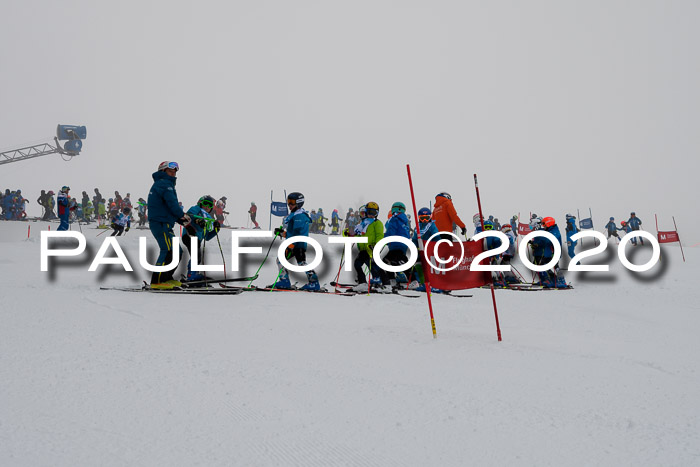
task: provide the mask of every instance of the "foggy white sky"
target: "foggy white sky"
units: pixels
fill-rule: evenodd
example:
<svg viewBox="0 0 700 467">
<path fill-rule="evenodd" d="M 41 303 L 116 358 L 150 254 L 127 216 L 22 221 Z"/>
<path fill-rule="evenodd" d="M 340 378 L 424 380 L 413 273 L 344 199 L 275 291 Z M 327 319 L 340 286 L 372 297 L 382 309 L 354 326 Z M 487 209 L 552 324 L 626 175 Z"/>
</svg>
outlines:
<svg viewBox="0 0 700 467">
<path fill-rule="evenodd" d="M 633 209 L 653 231 L 653 213 L 662 214 L 667 229 L 674 214 L 686 242 L 700 242 L 697 177 L 700 142 L 700 1 L 381 1 L 61 2 L 4 1 L 0 27 L 0 149 L 51 139 L 57 123 L 87 125 L 88 135 L 82 154 L 70 162 L 51 156 L 0 166 L 0 188 L 20 188 L 31 201 L 30 215 L 41 212 L 35 201 L 39 190 L 71 185 L 75 197 L 98 186 L 104 195 L 118 191 L 146 197 L 153 172 L 161 160 L 176 160 L 182 165 L 177 184 L 181 201 L 190 206 L 202 194 L 228 195 L 232 223 L 244 226 L 249 203 L 256 200 L 266 228 L 270 189 L 304 192 L 308 208 L 343 209 L 371 200 L 379 201 L 383 217 L 392 201 L 410 202 L 405 165 L 411 163 L 420 208 L 442 190 L 451 191 L 458 211 L 468 225 L 477 209 L 471 174 L 478 173 L 485 213 L 504 219 L 517 212 L 556 216 L 561 225 L 565 213 L 591 207 L 598 230 L 609 216 L 624 220 Z"/>
</svg>

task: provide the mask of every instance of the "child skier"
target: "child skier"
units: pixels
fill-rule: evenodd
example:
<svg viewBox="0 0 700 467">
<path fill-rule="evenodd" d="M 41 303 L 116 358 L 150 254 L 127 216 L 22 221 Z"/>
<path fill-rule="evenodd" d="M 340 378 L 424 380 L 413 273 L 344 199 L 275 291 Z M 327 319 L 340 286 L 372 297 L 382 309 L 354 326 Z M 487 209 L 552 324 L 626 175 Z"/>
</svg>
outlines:
<svg viewBox="0 0 700 467">
<path fill-rule="evenodd" d="M 147 220 L 147 204 L 145 200 L 143 198 L 139 198 L 137 208 L 137 212 L 139 217 L 138 222 L 138 226 L 140 227 L 145 225 Z"/>
<path fill-rule="evenodd" d="M 512 260 L 516 253 L 516 238 L 512 228 L 511 224 L 503 224 L 500 231 L 508 237 L 508 248 L 501 256 L 500 261 L 500 265 L 506 265 L 510 266 Z M 513 273 L 512 270 L 503 272 L 503 276 L 505 280 L 506 285 L 509 284 L 518 283 L 519 281 Z"/>
<path fill-rule="evenodd" d="M 325 229 L 328 218 L 325 218 L 322 208 L 319 208 L 317 216 L 316 225 L 317 225 L 316 230 L 317 233 L 326 235 Z"/>
<path fill-rule="evenodd" d="M 571 237 L 580 231 L 578 230 L 576 224 L 576 217 L 570 214 L 566 214 L 566 238 L 567 240 L 568 254 L 571 259 L 575 256 L 575 248 L 578 242 L 579 241 L 572 241 Z"/>
<path fill-rule="evenodd" d="M 371 285 L 379 288 L 381 292 L 388 292 L 391 290 L 386 290 L 382 284 L 380 268 L 372 260 L 373 248 L 384 236 L 384 227 L 381 221 L 377 219 L 379 212 L 379 205 L 375 202 L 368 202 L 365 206 L 365 218 L 358 227 L 356 225 L 356 232 L 358 228 L 363 231 L 361 235 L 368 238 L 368 243 L 364 243 L 358 244 L 359 253 L 354 262 L 354 266 L 357 276 L 357 285 L 353 287 L 353 291 L 358 292 L 368 292 L 369 288 L 363 267 L 367 266 L 372 277 L 371 281 Z"/>
<path fill-rule="evenodd" d="M 292 192 L 287 197 L 287 205 L 290 212 L 283 220 L 283 226 L 275 229 L 274 233 L 282 238 L 301 236 L 308 237 L 311 220 L 310 216 L 303 208 L 305 199 L 302 193 L 298 192 Z M 287 260 L 294 258 L 299 266 L 303 266 L 307 265 L 306 258 L 307 243 L 303 242 L 299 242 L 289 246 L 286 253 Z M 277 263 L 280 273 L 276 282 L 273 287 L 279 289 L 291 289 L 292 287 L 287 269 L 277 260 Z M 301 288 L 301 290 L 312 291 L 319 291 L 320 287 L 317 274 L 312 270 L 306 272 L 308 283 Z"/>
<path fill-rule="evenodd" d="M 622 229 L 618 228 L 615 222 L 615 221 L 614 217 L 610 217 L 609 222 L 603 227 L 607 230 L 608 240 L 612 237 L 616 237 L 618 244 L 620 240 L 620 238 L 617 232 Z"/>
<path fill-rule="evenodd" d="M 122 210 L 122 212 L 113 217 L 111 222 L 111 226 L 114 231 L 110 236 L 121 236 L 123 232 L 127 232 L 130 230 L 131 220 L 131 207 L 125 206 Z"/>
<path fill-rule="evenodd" d="M 340 219 L 337 208 L 336 210 L 335 208 L 332 213 L 331 224 L 328 225 L 332 227 L 331 234 L 332 235 L 338 235 L 340 232 Z"/>
<path fill-rule="evenodd" d="M 432 214 L 429 208 L 423 207 L 418 212 L 418 228 L 421 238 L 425 244 L 432 237 L 434 242 L 435 241 L 439 240 L 438 230 L 432 218 Z M 421 262 L 417 261 L 413 268 L 411 273 L 412 279 L 409 285 L 409 289 L 413 289 L 424 292 L 425 288 L 424 273 Z M 418 238 L 418 233 L 414 231 L 412 238 L 413 242 L 417 246 L 419 245 Z M 433 289 L 434 293 L 437 290 Z"/>
<path fill-rule="evenodd" d="M 98 221 L 98 226 L 99 228 L 103 228 L 105 216 L 106 216 L 106 211 L 105 202 L 104 198 L 101 198 L 97 207 L 98 211 L 97 217 Z"/>
<path fill-rule="evenodd" d="M 536 250 L 540 253 L 538 263 L 538 257 L 536 254 L 534 264 L 543 265 L 549 263 L 552 259 L 554 255 L 554 247 L 551 241 L 544 237 L 535 237 L 532 242 Z M 568 287 L 563 277 L 558 277 L 559 269 L 558 263 L 549 271 L 538 272 L 541 285 L 546 288 L 564 288 Z M 553 235 L 561 246 L 561 233 L 553 217 L 545 217 L 541 223 L 542 229 Z"/>
<path fill-rule="evenodd" d="M 207 241 L 217 236 L 221 226 L 214 216 L 215 199 L 212 196 L 206 195 L 199 198 L 197 204 L 189 208 L 187 213 L 192 220 L 192 222 L 186 226 L 182 239 L 185 246 L 191 258 L 193 248 L 197 247 L 199 255 L 199 263 L 203 265 L 203 254 L 202 245 Z M 187 281 L 197 281 L 204 280 L 205 276 L 200 272 L 191 270 L 191 259 L 188 263 Z"/>
<path fill-rule="evenodd" d="M 386 228 L 385 237 L 396 236 L 407 238 L 411 238 L 408 218 L 405 213 L 406 209 L 405 204 L 401 202 L 396 202 L 392 205 L 391 212 L 391 218 L 387 221 Z M 397 266 L 409 262 L 406 253 L 408 248 L 405 244 L 398 242 L 392 242 L 388 244 L 388 252 L 381 258 L 385 263 L 392 266 Z M 404 283 L 408 282 L 406 276 L 403 272 L 395 273 L 388 271 L 381 270 L 382 285 L 392 288 L 396 287 L 397 283 Z"/>
</svg>

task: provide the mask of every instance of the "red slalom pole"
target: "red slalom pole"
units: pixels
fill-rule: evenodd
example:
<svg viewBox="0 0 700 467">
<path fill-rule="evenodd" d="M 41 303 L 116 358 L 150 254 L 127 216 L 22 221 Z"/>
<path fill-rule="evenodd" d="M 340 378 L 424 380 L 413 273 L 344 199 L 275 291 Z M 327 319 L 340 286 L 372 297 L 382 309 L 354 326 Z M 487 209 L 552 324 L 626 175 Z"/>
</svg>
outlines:
<svg viewBox="0 0 700 467">
<path fill-rule="evenodd" d="M 431 324 L 434 339 L 436 336 L 436 329 L 431 298 L 431 290 L 429 276 L 429 266 L 424 262 L 423 257 L 424 247 L 420 229 L 416 206 L 411 174 L 410 165 L 407 163 L 407 171 L 413 209 L 417 235 L 419 246 L 418 250 L 419 254 L 419 258 L 423 267 L 425 282 L 426 292 L 429 308 Z"/>
<path fill-rule="evenodd" d="M 495 293 L 493 283 L 493 278 L 491 278 L 491 282 L 490 287 L 492 298 L 494 310 L 497 332 L 498 341 L 502 341 L 502 339 L 495 297 Z M 477 198 L 482 231 L 483 232 L 485 231 L 484 227 L 483 214 L 480 199 L 479 189 L 478 185 L 477 174 L 474 174 L 474 180 Z"/>
<path fill-rule="evenodd" d="M 678 238 L 678 242 L 682 253 L 683 260 L 684 262 L 686 261 L 684 255 L 682 247 L 682 245 L 676 224 L 674 215 L 672 217 L 675 231 Z"/>
<path fill-rule="evenodd" d="M 29 224 L 28 226 L 28 230 L 27 239 L 31 238 L 30 237 L 31 226 Z"/>
</svg>

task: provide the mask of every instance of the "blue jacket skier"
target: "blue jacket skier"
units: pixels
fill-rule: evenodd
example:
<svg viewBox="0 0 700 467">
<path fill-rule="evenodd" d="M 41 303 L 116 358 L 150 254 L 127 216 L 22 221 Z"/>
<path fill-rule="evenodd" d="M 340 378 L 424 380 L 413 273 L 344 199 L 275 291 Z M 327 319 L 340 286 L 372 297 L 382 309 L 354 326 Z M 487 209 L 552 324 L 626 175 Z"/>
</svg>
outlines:
<svg viewBox="0 0 700 467">
<path fill-rule="evenodd" d="M 69 195 L 70 187 L 66 186 L 63 186 L 57 197 L 58 212 L 58 216 L 60 220 L 60 224 L 57 230 L 60 231 L 67 231 L 69 228 L 69 222 L 70 210 L 69 206 L 70 202 L 70 197 Z"/>
<path fill-rule="evenodd" d="M 575 256 L 575 248 L 578 242 L 579 241 L 572 241 L 571 238 L 574 235 L 579 232 L 578 228 L 576 225 L 576 217 L 570 214 L 566 214 L 566 238 L 567 240 L 568 254 L 571 259 Z"/>
<path fill-rule="evenodd" d="M 405 213 L 406 209 L 405 204 L 401 202 L 396 202 L 392 205 L 391 212 L 391 217 L 387 222 L 384 237 L 395 236 L 402 237 L 407 239 L 411 239 L 409 221 Z M 406 245 L 400 242 L 390 242 L 388 245 L 388 252 L 381 258 L 385 263 L 392 266 L 397 266 L 409 262 L 406 253 L 408 249 Z M 395 273 L 381 269 L 380 274 L 382 285 L 393 287 L 398 283 L 406 283 L 408 281 L 404 272 Z"/>
<path fill-rule="evenodd" d="M 615 221 L 614 217 L 610 217 L 609 221 L 604 227 L 607 231 L 608 239 L 612 236 L 616 237 L 619 241 L 620 238 L 617 232 L 622 229 L 618 228 L 615 222 Z"/>
<path fill-rule="evenodd" d="M 550 271 L 538 272 L 540 279 L 541 285 L 545 287 L 551 287 L 564 288 L 568 287 L 563 277 L 559 277 L 559 267 L 557 263 Z M 541 265 L 549 263 L 552 259 L 554 255 L 554 246 L 550 240 L 543 237 L 536 237 L 532 243 L 537 243 L 542 255 L 538 261 L 536 256 L 534 263 Z M 562 240 L 560 231 L 553 217 L 544 217 L 541 224 L 543 229 L 554 236 L 561 246 L 561 240 Z"/>
<path fill-rule="evenodd" d="M 173 228 L 176 222 L 185 226 L 190 223 L 190 219 L 180 206 L 175 188 L 176 180 L 176 175 L 179 170 L 178 162 L 164 161 L 159 164 L 158 171 L 152 174 L 154 182 L 149 192 L 148 201 L 150 220 L 149 227 L 159 246 L 160 252 L 155 266 L 162 266 L 170 264 L 173 258 L 173 248 L 172 241 L 174 237 Z M 181 286 L 180 282 L 173 279 L 174 272 L 179 264 L 164 272 L 153 272 L 151 279 L 151 288 L 160 289 L 170 289 Z"/>
<path fill-rule="evenodd" d="M 627 222 L 627 225 L 629 229 L 628 232 L 632 232 L 636 231 L 641 230 L 642 220 L 637 217 L 635 212 L 631 212 L 630 217 Z M 632 237 L 631 243 L 636 246 L 637 244 L 637 237 Z M 643 237 L 639 237 L 640 242 L 643 246 L 644 242 Z"/>
<path fill-rule="evenodd" d="M 189 208 L 187 213 L 192 221 L 186 226 L 182 239 L 192 259 L 192 249 L 196 247 L 199 255 L 198 260 L 199 264 L 203 264 L 203 243 L 216 237 L 221 226 L 219 222 L 215 218 L 214 208 L 216 201 L 212 196 L 206 195 L 199 198 L 197 204 Z M 205 276 L 200 272 L 191 270 L 191 258 L 188 265 L 187 281 L 195 281 L 204 280 Z"/>
<path fill-rule="evenodd" d="M 283 227 L 275 229 L 275 234 L 284 238 L 289 238 L 297 236 L 308 237 L 311 221 L 311 217 L 303 208 L 305 201 L 304 195 L 299 192 L 292 192 L 287 197 L 287 203 L 290 213 L 283 219 Z M 299 266 L 307 266 L 306 257 L 307 242 L 297 242 L 288 247 L 286 254 L 287 260 L 294 258 Z M 277 260 L 277 264 L 280 272 L 276 282 L 273 287 L 279 289 L 291 289 L 292 287 L 287 269 Z M 318 281 L 318 277 L 314 270 L 305 271 L 309 282 L 300 289 L 310 291 L 320 291 L 320 285 Z"/>
<path fill-rule="evenodd" d="M 123 208 L 122 212 L 117 214 L 116 216 L 112 218 L 111 226 L 114 231 L 111 236 L 118 236 L 122 235 L 122 233 L 130 231 L 131 221 L 131 208 L 127 206 Z"/>
</svg>

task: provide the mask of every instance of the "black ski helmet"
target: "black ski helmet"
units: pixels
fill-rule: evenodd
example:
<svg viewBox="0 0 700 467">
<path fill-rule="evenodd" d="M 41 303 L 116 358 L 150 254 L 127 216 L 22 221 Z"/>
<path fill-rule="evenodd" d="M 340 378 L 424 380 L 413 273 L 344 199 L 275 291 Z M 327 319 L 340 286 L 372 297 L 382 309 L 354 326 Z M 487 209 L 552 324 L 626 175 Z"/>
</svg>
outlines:
<svg viewBox="0 0 700 467">
<path fill-rule="evenodd" d="M 303 194 L 299 192 L 293 192 L 288 194 L 287 199 L 287 203 L 290 207 L 292 211 L 294 211 L 299 208 L 301 208 L 304 204 L 305 199 Z"/>
</svg>

